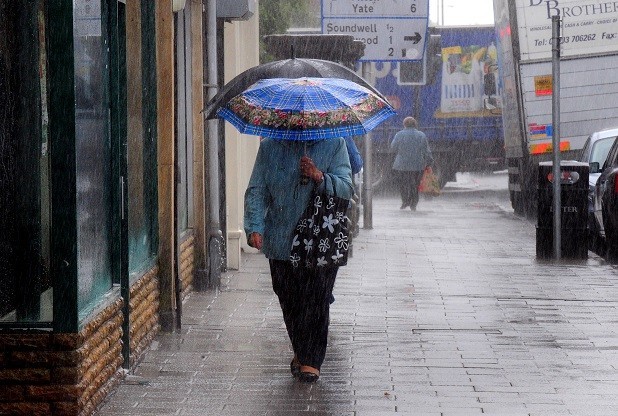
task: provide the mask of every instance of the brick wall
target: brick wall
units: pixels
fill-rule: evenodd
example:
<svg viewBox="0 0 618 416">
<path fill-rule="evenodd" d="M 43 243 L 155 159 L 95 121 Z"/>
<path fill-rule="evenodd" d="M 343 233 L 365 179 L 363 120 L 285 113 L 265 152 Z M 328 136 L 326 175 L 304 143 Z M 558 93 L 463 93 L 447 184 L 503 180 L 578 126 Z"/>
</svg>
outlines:
<svg viewBox="0 0 618 416">
<path fill-rule="evenodd" d="M 160 329 L 159 320 L 159 296 L 158 269 L 156 268 L 148 272 L 140 279 L 131 286 L 130 291 L 130 367 L 134 368 Z"/>
<path fill-rule="evenodd" d="M 96 316 L 77 334 L 58 334 L 37 330 L 0 332 L 0 415 L 90 415 L 122 378 L 122 300 L 118 299 Z M 158 269 L 154 268 L 133 284 L 130 289 L 130 308 L 131 312 L 130 333 L 130 366 L 135 366 L 159 330 L 158 316 L 159 300 Z"/>
<path fill-rule="evenodd" d="M 23 415 L 68 415 L 89 414 L 119 380 L 122 360 L 121 350 L 122 300 L 119 299 L 105 309 L 90 322 L 77 334 L 56 334 L 39 331 L 26 331 L 19 333 L 0 333 L 0 414 Z"/>
</svg>

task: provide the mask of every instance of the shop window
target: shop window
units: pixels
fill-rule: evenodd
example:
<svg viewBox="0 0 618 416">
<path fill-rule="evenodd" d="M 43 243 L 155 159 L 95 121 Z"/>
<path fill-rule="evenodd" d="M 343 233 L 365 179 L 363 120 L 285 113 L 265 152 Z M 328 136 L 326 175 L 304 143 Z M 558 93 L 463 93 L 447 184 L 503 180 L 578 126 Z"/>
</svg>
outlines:
<svg viewBox="0 0 618 416">
<path fill-rule="evenodd" d="M 178 231 L 180 234 L 192 228 L 194 223 L 193 190 L 193 153 L 192 116 L 193 112 L 191 84 L 192 76 L 192 57 L 191 50 L 192 44 L 190 28 L 190 7 L 186 7 L 175 15 L 176 55 L 177 84 L 176 119 L 176 155 L 178 171 L 177 198 Z"/>
<path fill-rule="evenodd" d="M 76 157 L 77 221 L 78 309 L 81 318 L 88 313 L 104 293 L 110 290 L 112 283 L 112 161 L 109 112 L 110 105 L 109 94 L 109 46 L 102 17 L 102 2 L 98 0 L 73 0 L 74 36 L 75 104 L 75 141 Z"/>
<path fill-rule="evenodd" d="M 156 219 L 156 168 L 154 156 L 156 133 L 154 113 L 157 109 L 152 105 L 157 101 L 154 95 L 155 79 L 150 75 L 156 73 L 154 58 L 154 43 L 150 29 L 154 23 L 148 20 L 153 14 L 149 2 L 143 1 L 127 5 L 126 10 L 127 27 L 143 29 L 126 32 L 126 39 L 120 39 L 121 44 L 125 41 L 126 55 L 130 57 L 121 67 L 126 67 L 127 89 L 126 99 L 127 107 L 127 182 L 129 271 L 132 277 L 136 277 L 153 263 L 156 248 L 154 234 Z"/>
<path fill-rule="evenodd" d="M 0 327 L 50 327 L 63 332 L 74 332 L 93 309 L 99 305 L 127 272 L 134 274 L 153 262 L 157 244 L 156 105 L 155 4 L 148 1 L 132 2 L 130 9 L 125 3 L 96 0 L 73 0 L 72 7 L 57 2 L 0 0 Z M 132 31 L 128 39 L 125 30 L 125 13 L 130 13 L 132 27 L 141 27 L 141 32 Z M 71 34 L 63 29 L 73 19 L 73 50 L 67 49 Z M 129 63 L 125 59 L 127 48 L 133 56 Z"/>
<path fill-rule="evenodd" d="M 27 1 L 0 0 L 0 324 L 51 326 L 53 293 L 50 276 L 49 213 L 49 151 L 47 131 L 48 123 L 44 1 Z"/>
</svg>

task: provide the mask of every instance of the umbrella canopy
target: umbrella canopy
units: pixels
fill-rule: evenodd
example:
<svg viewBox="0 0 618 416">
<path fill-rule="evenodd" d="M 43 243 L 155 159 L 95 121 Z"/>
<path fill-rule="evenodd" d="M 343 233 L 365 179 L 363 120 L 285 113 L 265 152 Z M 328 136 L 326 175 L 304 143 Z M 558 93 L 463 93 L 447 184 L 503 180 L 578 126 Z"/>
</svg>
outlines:
<svg viewBox="0 0 618 416">
<path fill-rule="evenodd" d="M 230 100 L 224 107 L 220 107 L 217 114 L 231 123 L 242 133 L 286 140 L 316 140 L 365 134 L 386 119 L 396 114 L 393 108 L 384 100 L 368 89 L 351 81 L 335 78 L 322 78 L 304 77 L 302 78 L 274 78 L 260 80 L 243 92 Z"/>
<path fill-rule="evenodd" d="M 335 62 L 317 59 L 310 59 L 294 58 L 271 62 L 253 67 L 241 73 L 223 86 L 217 94 L 207 103 L 204 111 L 206 120 L 215 118 L 217 110 L 231 99 L 245 90 L 259 80 L 274 78 L 290 78 L 313 77 L 336 78 L 350 80 L 367 88 L 383 100 L 387 101 L 385 97 L 365 80 L 354 72 L 346 67 Z"/>
</svg>

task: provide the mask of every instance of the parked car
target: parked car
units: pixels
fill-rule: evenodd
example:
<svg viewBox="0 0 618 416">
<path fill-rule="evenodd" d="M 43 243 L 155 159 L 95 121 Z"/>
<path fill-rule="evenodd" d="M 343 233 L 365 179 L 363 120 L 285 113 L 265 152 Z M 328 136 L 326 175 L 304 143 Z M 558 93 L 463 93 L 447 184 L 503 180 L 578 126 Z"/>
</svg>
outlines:
<svg viewBox="0 0 618 416">
<path fill-rule="evenodd" d="M 605 236 L 601 234 L 601 229 L 595 215 L 595 190 L 597 181 L 601 175 L 601 170 L 607 158 L 608 154 L 618 135 L 618 128 L 599 131 L 592 133 L 588 138 L 580 154 L 579 161 L 590 164 L 589 179 L 588 210 L 589 226 L 589 249 L 601 255 L 605 255 Z"/>
<path fill-rule="evenodd" d="M 610 260 L 618 259 L 618 153 L 618 141 L 614 137 L 614 141 L 608 152 L 607 157 L 600 170 L 598 167 L 598 162 L 591 162 L 591 171 L 600 172 L 594 188 L 593 203 L 595 222 L 598 231 L 598 235 L 604 242 L 606 249 L 606 255 Z M 618 136 L 618 128 L 614 134 Z"/>
</svg>

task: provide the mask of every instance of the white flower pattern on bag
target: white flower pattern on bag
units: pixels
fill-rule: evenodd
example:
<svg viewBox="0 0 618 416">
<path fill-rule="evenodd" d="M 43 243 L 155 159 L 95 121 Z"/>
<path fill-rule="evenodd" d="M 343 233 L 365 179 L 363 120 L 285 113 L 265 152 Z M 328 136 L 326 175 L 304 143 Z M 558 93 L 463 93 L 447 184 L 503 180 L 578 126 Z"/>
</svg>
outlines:
<svg viewBox="0 0 618 416">
<path fill-rule="evenodd" d="M 312 217 L 313 218 L 308 219 L 306 223 L 309 229 L 312 229 L 314 226 L 314 218 Z M 301 231 L 300 229 L 299 231 Z"/>
<path fill-rule="evenodd" d="M 329 198 L 329 201 L 326 207 L 326 209 L 330 210 L 336 205 L 334 201 L 334 198 L 330 197 L 332 198 Z"/>
<path fill-rule="evenodd" d="M 300 241 L 298 241 L 299 235 L 297 235 L 299 234 L 295 235 L 293 239 L 292 246 L 293 248 L 298 246 L 300 245 Z"/>
<path fill-rule="evenodd" d="M 297 225 L 296 230 L 302 233 L 307 226 L 307 222 L 309 222 L 305 219 L 301 219 Z"/>
<path fill-rule="evenodd" d="M 322 206 L 322 201 L 320 196 L 318 195 L 317 195 L 314 201 L 314 216 L 318 214 L 319 210 Z"/>
<path fill-rule="evenodd" d="M 292 264 L 294 267 L 298 267 L 299 263 L 301 259 L 299 255 L 295 253 L 294 254 L 290 256 L 290 260 Z"/>
<path fill-rule="evenodd" d="M 349 204 L 348 200 L 333 196 L 315 195 L 297 223 L 292 241 L 292 252 L 290 256 L 290 261 L 294 267 L 303 266 L 309 268 L 318 267 L 323 268 L 333 266 L 339 266 L 347 264 L 347 256 L 350 245 L 348 234 L 348 219 L 345 214 Z M 322 253 L 319 255 L 311 253 Z"/>
<path fill-rule="evenodd" d="M 343 254 L 338 250 L 337 249 L 335 253 L 332 257 L 333 261 L 333 263 L 338 264 L 341 259 L 343 256 Z"/>
<path fill-rule="evenodd" d="M 336 218 L 341 222 L 345 222 L 347 219 L 344 212 L 340 211 L 337 211 L 336 214 Z"/>
<path fill-rule="evenodd" d="M 337 237 L 333 240 L 336 245 L 337 245 L 338 249 L 348 250 L 348 236 L 344 235 L 344 233 L 340 232 Z"/>
<path fill-rule="evenodd" d="M 329 241 L 326 237 L 326 239 L 321 239 L 318 247 L 320 252 L 325 253 L 330 247 Z"/>
<path fill-rule="evenodd" d="M 329 216 L 328 217 L 324 216 L 323 219 L 323 223 L 322 228 L 328 228 L 328 229 L 330 233 L 334 233 L 334 225 L 336 225 L 340 222 L 335 218 L 333 218 L 333 214 L 329 214 Z"/>
<path fill-rule="evenodd" d="M 303 241 L 305 245 L 305 250 L 308 254 L 313 248 L 313 239 L 309 240 L 305 239 Z"/>
</svg>

